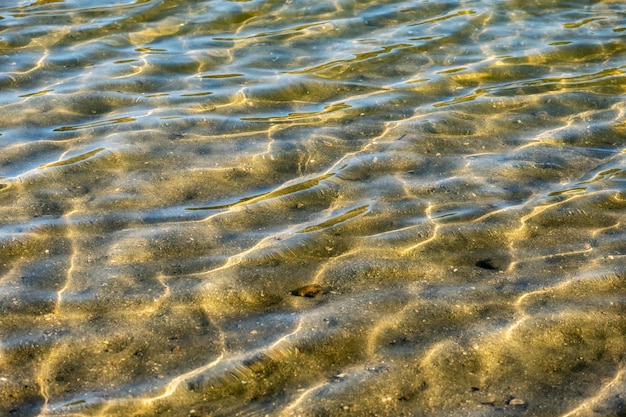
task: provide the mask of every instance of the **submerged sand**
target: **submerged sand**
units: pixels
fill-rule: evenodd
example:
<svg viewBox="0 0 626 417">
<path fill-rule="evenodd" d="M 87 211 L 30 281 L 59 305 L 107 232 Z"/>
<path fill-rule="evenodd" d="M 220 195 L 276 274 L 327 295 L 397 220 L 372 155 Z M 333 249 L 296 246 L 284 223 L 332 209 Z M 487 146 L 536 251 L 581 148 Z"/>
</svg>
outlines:
<svg viewBox="0 0 626 417">
<path fill-rule="evenodd" d="M 626 414 L 626 317 L 624 149 L 626 130 L 623 65 L 625 47 L 615 29 L 625 25 L 610 1 L 586 10 L 601 20 L 580 22 L 553 2 L 531 2 L 547 16 L 507 12 L 523 8 L 515 2 L 470 8 L 447 5 L 354 5 L 355 9 L 311 4 L 304 15 L 294 5 L 233 3 L 221 10 L 182 1 L 168 9 L 148 2 L 122 11 L 110 6 L 119 27 L 103 33 L 87 31 L 92 11 L 73 11 L 69 24 L 86 30 L 69 35 L 59 26 L 36 44 L 21 45 L 24 61 L 1 83 L 19 92 L 2 102 L 0 189 L 0 414 L 22 416 L 231 416 L 235 415 L 580 416 L 620 416 Z M 572 19 L 537 40 L 522 30 L 551 18 Z M 266 32 L 278 16 L 303 26 Z M 584 39 L 590 29 L 605 41 L 571 45 L 561 39 Z M 307 58 L 293 52 L 318 45 L 320 49 Z M 89 40 L 103 47 L 104 58 L 92 51 Z M 335 51 L 335 39 L 342 39 L 348 51 Z M 27 13 L 26 24 L 47 16 Z M 74 47 L 76 61 L 60 59 Z M 201 20 L 218 13 L 212 26 Z"/>
</svg>

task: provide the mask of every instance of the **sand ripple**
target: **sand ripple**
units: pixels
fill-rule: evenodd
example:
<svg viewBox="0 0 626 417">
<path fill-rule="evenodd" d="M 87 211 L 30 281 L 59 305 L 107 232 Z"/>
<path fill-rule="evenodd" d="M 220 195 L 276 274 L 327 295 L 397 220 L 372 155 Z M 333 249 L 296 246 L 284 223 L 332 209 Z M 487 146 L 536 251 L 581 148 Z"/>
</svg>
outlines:
<svg viewBox="0 0 626 417">
<path fill-rule="evenodd" d="M 1 8 L 0 162 L 0 414 L 26 416 L 434 415 L 441 416 L 579 416 L 622 415 L 626 409 L 626 278 L 624 161 L 626 136 L 624 10 L 617 2 L 510 2 L 359 2 L 115 2 L 107 7 L 95 2 L 37 2 Z"/>
</svg>

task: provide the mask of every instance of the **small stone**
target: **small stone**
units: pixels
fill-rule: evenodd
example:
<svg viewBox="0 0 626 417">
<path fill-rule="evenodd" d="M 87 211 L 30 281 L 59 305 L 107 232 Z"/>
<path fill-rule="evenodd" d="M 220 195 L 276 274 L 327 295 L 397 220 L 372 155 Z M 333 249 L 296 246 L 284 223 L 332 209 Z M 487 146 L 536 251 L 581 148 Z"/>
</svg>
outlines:
<svg viewBox="0 0 626 417">
<path fill-rule="evenodd" d="M 318 293 L 322 291 L 322 286 L 318 284 L 309 284 L 291 291 L 291 294 L 295 296 L 306 297 L 311 298 L 315 297 Z"/>
<path fill-rule="evenodd" d="M 341 372 L 332 376 L 332 380 L 335 381 L 339 381 L 345 378 L 346 376 L 346 374 L 342 372 Z"/>
<path fill-rule="evenodd" d="M 497 263 L 491 259 L 483 259 L 478 261 L 477 261 L 475 265 L 480 268 L 490 270 L 497 270 L 501 269 Z"/>
<path fill-rule="evenodd" d="M 525 408 L 527 404 L 522 399 L 516 398 L 512 398 L 508 403 L 509 406 L 517 408 Z"/>
</svg>

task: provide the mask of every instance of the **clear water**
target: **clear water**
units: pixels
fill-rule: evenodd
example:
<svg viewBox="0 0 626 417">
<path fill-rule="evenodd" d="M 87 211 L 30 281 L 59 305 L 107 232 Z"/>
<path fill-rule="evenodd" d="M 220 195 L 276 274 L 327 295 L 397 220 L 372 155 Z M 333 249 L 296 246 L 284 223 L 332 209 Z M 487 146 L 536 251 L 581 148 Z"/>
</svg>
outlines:
<svg viewBox="0 0 626 417">
<path fill-rule="evenodd" d="M 0 17 L 0 414 L 16 416 L 220 416 L 243 415 L 626 416 L 626 5 L 621 1 L 274 1 L 110 0 L 3 1 Z"/>
</svg>

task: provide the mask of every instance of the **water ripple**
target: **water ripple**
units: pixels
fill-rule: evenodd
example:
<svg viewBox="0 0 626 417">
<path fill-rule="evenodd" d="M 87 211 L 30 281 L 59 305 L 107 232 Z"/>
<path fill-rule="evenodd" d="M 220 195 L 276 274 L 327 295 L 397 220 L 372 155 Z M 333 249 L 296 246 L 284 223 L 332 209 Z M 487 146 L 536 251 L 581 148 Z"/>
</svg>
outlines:
<svg viewBox="0 0 626 417">
<path fill-rule="evenodd" d="M 0 294 L 0 414 L 29 416 L 382 415 L 490 416 L 528 414 L 540 416 L 622 415 L 626 324 L 624 144 L 626 138 L 624 8 L 619 2 L 491 1 L 370 2 L 252 1 L 114 1 L 107 5 L 85 1 L 22 1 L 0 8 Z"/>
</svg>

